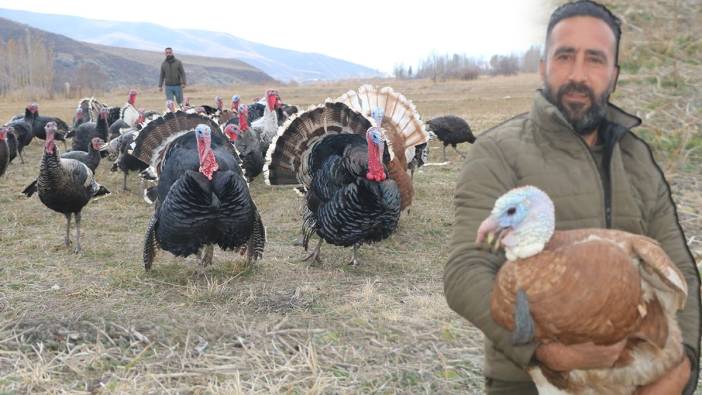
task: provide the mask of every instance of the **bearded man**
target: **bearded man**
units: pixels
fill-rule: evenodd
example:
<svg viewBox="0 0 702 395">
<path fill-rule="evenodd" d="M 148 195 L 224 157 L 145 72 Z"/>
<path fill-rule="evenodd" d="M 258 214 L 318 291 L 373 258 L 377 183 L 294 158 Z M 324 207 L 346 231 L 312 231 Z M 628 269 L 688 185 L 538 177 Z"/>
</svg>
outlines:
<svg viewBox="0 0 702 395">
<path fill-rule="evenodd" d="M 685 308 L 678 315 L 685 355 L 679 364 L 653 383 L 639 389 L 638 394 L 692 394 L 695 390 L 699 368 L 700 328 L 700 278 L 680 225 L 667 181 L 646 144 L 630 130 L 642 121 L 609 103 L 610 94 L 614 91 L 619 73 L 618 50 L 621 32 L 620 21 L 605 6 L 587 0 L 563 4 L 553 12 L 548 25 L 544 53 L 540 66 L 543 88 L 536 93 L 531 111 L 511 119 L 479 136 L 466 161 L 458 180 L 455 196 L 455 220 L 449 258 L 444 275 L 445 296 L 450 307 L 485 333 L 485 359 L 486 393 L 491 394 L 537 394 L 537 390 L 526 371 L 530 365 L 537 362 L 555 371 L 611 367 L 620 355 L 624 343 L 608 346 L 590 344 L 566 345 L 558 343 L 514 345 L 511 333 L 497 324 L 491 317 L 489 299 L 497 272 L 505 260 L 504 256 L 479 249 L 473 244 L 481 220 L 488 216 L 495 201 L 501 195 L 518 186 L 533 185 L 547 192 L 556 205 L 556 230 L 583 228 L 612 228 L 648 236 L 658 241 L 686 278 L 689 293 Z"/>
</svg>

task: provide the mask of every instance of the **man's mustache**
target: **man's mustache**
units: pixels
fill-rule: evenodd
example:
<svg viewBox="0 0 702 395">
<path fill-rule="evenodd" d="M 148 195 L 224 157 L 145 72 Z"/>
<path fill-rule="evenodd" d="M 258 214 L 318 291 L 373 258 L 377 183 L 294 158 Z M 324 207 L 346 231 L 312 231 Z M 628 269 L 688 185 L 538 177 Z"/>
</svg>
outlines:
<svg viewBox="0 0 702 395">
<path fill-rule="evenodd" d="M 557 93 L 558 100 L 561 101 L 564 95 L 570 93 L 575 93 L 587 95 L 592 103 L 596 102 L 595 101 L 595 97 L 594 93 L 586 84 L 580 83 L 571 82 L 560 87 Z"/>
</svg>

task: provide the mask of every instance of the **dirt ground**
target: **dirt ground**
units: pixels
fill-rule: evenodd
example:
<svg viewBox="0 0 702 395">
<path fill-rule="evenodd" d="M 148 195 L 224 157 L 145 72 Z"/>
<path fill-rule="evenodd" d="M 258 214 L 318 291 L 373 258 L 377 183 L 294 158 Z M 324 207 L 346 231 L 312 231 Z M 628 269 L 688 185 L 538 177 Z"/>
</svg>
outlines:
<svg viewBox="0 0 702 395">
<path fill-rule="evenodd" d="M 83 210 L 82 254 L 76 255 L 62 246 L 65 217 L 46 209 L 36 197 L 27 199 L 19 193 L 37 174 L 42 145 L 36 140 L 25 152 L 26 164 L 12 162 L 0 185 L 0 393 L 78 393 L 478 393 L 482 391 L 482 334 L 448 308 L 443 295 L 442 276 L 453 219 L 452 197 L 461 158 L 449 148 L 449 165 L 423 167 L 415 177 L 416 195 L 411 214 L 402 216 L 397 232 L 385 242 L 360 248 L 361 267 L 352 268 L 345 265 L 352 251 L 324 244 L 322 250 L 323 266 L 313 268 L 299 262 L 304 251 L 292 245 L 300 226 L 300 201 L 290 188 L 270 188 L 259 177 L 249 186 L 269 232 L 264 258 L 249 270 L 241 271 L 242 257 L 216 250 L 214 265 L 198 275 L 194 258 L 178 259 L 163 251 L 157 258 L 152 272 L 145 274 L 141 261 L 143 237 L 153 207 L 144 204 L 136 175 L 129 178 L 130 192 L 121 192 L 121 174 L 109 172 L 109 163 L 99 165 L 97 179 L 114 193 L 91 203 Z M 425 120 L 445 113 L 465 117 L 477 133 L 530 108 L 535 89 L 541 84 L 535 74 L 463 82 L 389 81 L 394 88 L 413 100 Z M 668 172 L 683 228 L 699 263 L 702 258 L 702 226 L 700 196 L 702 173 Z M 360 80 L 340 83 L 279 87 L 283 101 L 305 107 L 359 86 Z M 193 103 L 212 104 L 215 94 L 227 98 L 239 93 L 245 103 L 263 94 L 267 86 L 244 86 L 225 89 L 189 87 L 186 93 Z M 39 114 L 59 116 L 69 123 L 78 99 L 41 100 Z M 138 106 L 161 111 L 165 105 L 161 94 L 154 89 L 139 93 Z M 0 120 L 22 111 L 26 102 L 1 101 Z M 101 100 L 115 106 L 125 102 L 126 91 L 105 95 Z M 440 145 L 431 143 L 429 162 L 442 162 Z"/>
</svg>

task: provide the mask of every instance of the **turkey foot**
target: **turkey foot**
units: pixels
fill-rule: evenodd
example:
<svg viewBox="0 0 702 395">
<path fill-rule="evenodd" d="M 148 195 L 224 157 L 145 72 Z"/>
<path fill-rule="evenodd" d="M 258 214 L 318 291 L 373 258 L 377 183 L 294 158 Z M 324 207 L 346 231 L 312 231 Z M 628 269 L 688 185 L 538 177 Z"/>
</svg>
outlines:
<svg viewBox="0 0 702 395">
<path fill-rule="evenodd" d="M 348 263 L 348 265 L 355 267 L 359 266 L 359 262 L 357 258 L 357 252 L 360 246 L 358 245 L 360 244 L 354 244 L 353 249 L 352 257 L 351 259 Z"/>
<path fill-rule="evenodd" d="M 321 258 L 320 257 L 320 253 L 322 241 L 321 237 L 320 239 L 316 246 L 311 253 L 301 260 L 304 261 L 309 261 L 310 267 L 314 263 L 322 264 Z"/>
<path fill-rule="evenodd" d="M 213 245 L 209 244 L 203 248 L 203 251 L 200 263 L 200 266 L 204 268 L 212 264 L 213 254 Z"/>
</svg>

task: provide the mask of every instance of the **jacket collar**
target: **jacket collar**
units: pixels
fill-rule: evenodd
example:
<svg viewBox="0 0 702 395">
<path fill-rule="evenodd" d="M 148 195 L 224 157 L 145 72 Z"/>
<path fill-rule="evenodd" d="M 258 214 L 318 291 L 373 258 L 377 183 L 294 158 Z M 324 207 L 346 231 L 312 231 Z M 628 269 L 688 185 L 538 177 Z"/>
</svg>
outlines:
<svg viewBox="0 0 702 395">
<path fill-rule="evenodd" d="M 550 131 L 562 131 L 564 128 L 575 132 L 570 124 L 565 118 L 558 108 L 547 100 L 543 94 L 542 89 L 538 89 L 536 93 L 534 103 L 529 118 L 538 124 L 543 128 Z M 607 114 L 607 120 L 612 123 L 619 125 L 627 129 L 633 128 L 641 124 L 641 119 L 624 111 L 611 103 L 608 103 Z"/>
</svg>

